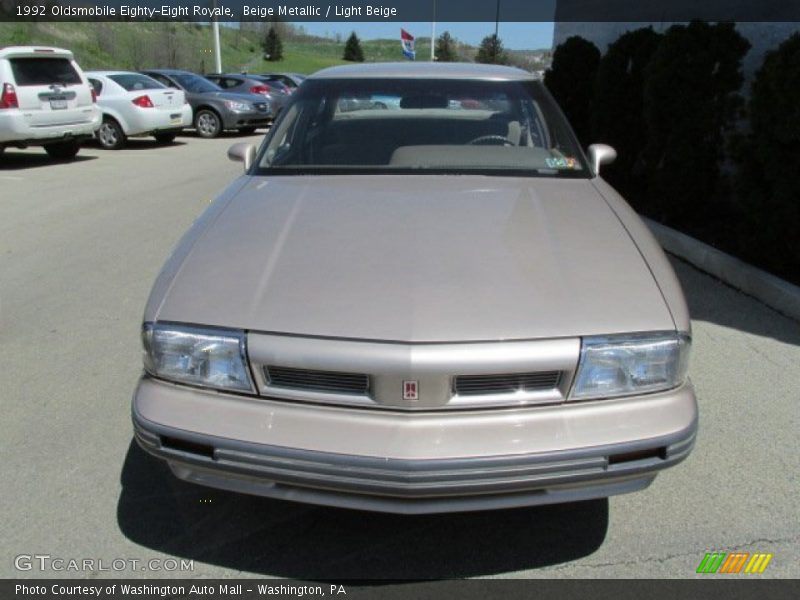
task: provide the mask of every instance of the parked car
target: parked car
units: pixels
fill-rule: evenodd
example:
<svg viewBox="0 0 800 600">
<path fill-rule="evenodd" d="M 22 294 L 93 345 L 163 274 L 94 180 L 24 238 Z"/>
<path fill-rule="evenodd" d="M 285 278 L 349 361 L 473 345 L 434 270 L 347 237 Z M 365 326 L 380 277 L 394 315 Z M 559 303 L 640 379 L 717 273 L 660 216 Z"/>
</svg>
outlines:
<svg viewBox="0 0 800 600">
<path fill-rule="evenodd" d="M 259 75 L 269 81 L 279 81 L 289 89 L 293 93 L 303 82 L 307 77 L 304 75 L 293 73 L 263 73 Z"/>
<path fill-rule="evenodd" d="M 184 91 L 194 114 L 194 126 L 199 136 L 206 138 L 215 138 L 224 130 L 236 130 L 244 134 L 251 134 L 259 127 L 266 127 L 272 122 L 273 114 L 269 103 L 262 95 L 252 94 L 240 94 L 228 92 L 201 76 L 187 71 L 160 69 L 140 70 L 140 72 L 153 78 L 168 87 Z"/>
<path fill-rule="evenodd" d="M 147 451 L 167 461 L 178 478 L 208 486 L 316 504 L 402 513 L 466 511 L 584 500 L 644 489 L 660 471 L 684 460 L 693 447 L 698 421 L 697 403 L 687 372 L 691 330 L 687 306 L 672 267 L 645 224 L 598 173 L 616 155 L 608 145 L 591 145 L 587 157 L 543 83 L 522 70 L 492 65 L 432 63 L 375 64 L 326 68 L 307 80 L 259 148 L 245 142 L 231 147 L 230 157 L 244 162 L 245 173 L 210 205 L 183 238 L 157 278 L 143 315 L 144 373 L 134 394 L 132 410 L 136 441 Z M 398 98 L 398 110 L 336 110 L 342 96 Z M 483 108 L 453 108 L 453 98 L 474 98 Z"/>
<path fill-rule="evenodd" d="M 205 78 L 217 85 L 222 89 L 229 92 L 238 93 L 257 94 L 262 96 L 269 102 L 273 118 L 277 116 L 288 100 L 290 95 L 286 87 L 278 82 L 268 82 L 263 78 L 257 76 L 234 74 L 206 74 Z"/>
<path fill-rule="evenodd" d="M 13 46 L 0 49 L 0 152 L 9 147 L 43 146 L 46 152 L 53 158 L 65 160 L 74 158 L 78 153 L 81 141 L 91 138 L 101 123 L 101 114 L 96 104 L 93 90 L 76 62 L 71 51 L 52 47 Z"/>
<path fill-rule="evenodd" d="M 103 112 L 103 121 L 95 136 L 101 146 L 107 149 L 120 149 L 126 144 L 127 138 L 137 136 L 153 136 L 159 143 L 171 143 L 182 129 L 192 125 L 192 110 L 183 91 L 169 88 L 150 77 L 140 73 L 121 71 L 93 71 L 85 73 L 95 91 L 98 105 Z"/>
</svg>

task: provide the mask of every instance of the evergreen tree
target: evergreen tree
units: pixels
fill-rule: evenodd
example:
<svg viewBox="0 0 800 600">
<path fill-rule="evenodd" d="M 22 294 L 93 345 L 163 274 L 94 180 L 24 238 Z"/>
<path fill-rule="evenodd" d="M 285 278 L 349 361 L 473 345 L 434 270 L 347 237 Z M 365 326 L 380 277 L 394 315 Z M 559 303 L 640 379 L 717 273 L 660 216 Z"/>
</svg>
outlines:
<svg viewBox="0 0 800 600">
<path fill-rule="evenodd" d="M 493 34 L 484 38 L 481 43 L 475 58 L 476 62 L 490 64 L 499 64 L 503 65 L 508 64 L 509 59 L 507 54 L 503 47 L 502 42 L 496 34 Z"/>
<path fill-rule="evenodd" d="M 625 33 L 609 46 L 599 63 L 591 106 L 591 139 L 586 141 L 610 144 L 617 150 L 618 158 L 614 163 L 603 168 L 603 178 L 614 186 L 636 208 L 641 210 L 643 201 L 645 164 L 643 150 L 647 141 L 643 110 L 644 82 L 644 73 L 661 39 L 660 34 L 647 27 Z"/>
<path fill-rule="evenodd" d="M 276 29 L 273 25 L 269 30 L 264 40 L 263 47 L 266 60 L 274 62 L 275 61 L 279 61 L 283 59 L 283 53 L 282 42 Z"/>
<path fill-rule="evenodd" d="M 437 61 L 442 62 L 456 62 L 458 58 L 456 50 L 455 41 L 450 35 L 448 31 L 445 31 L 437 38 L 435 48 L 435 56 Z"/>
<path fill-rule="evenodd" d="M 346 42 L 343 57 L 344 60 L 354 62 L 364 62 L 364 56 L 359 39 L 355 32 L 352 32 Z"/>
<path fill-rule="evenodd" d="M 800 33 L 795 33 L 776 48 L 766 54 L 763 64 L 755 75 L 749 106 L 751 130 L 737 156 L 739 167 L 737 191 L 743 213 L 738 255 L 800 286 L 800 245 L 797 240 L 800 229 L 800 151 L 800 104 L 797 99 L 800 86 Z"/>
<path fill-rule="evenodd" d="M 645 71 L 643 107 L 647 138 L 644 154 L 647 168 L 647 203 L 644 212 L 663 223 L 701 237 L 708 233 L 709 226 L 726 208 L 717 202 L 723 179 L 721 168 L 727 135 L 733 130 L 743 104 L 739 91 L 743 82 L 742 61 L 751 44 L 738 33 L 732 23 L 710 24 L 694 20 L 688 25 L 674 25 L 664 34 Z"/>
<path fill-rule="evenodd" d="M 591 144 L 590 118 L 592 93 L 601 53 L 594 44 L 579 36 L 572 36 L 556 48 L 553 54 L 551 66 L 545 73 L 544 82 L 566 115 L 582 145 Z"/>
</svg>

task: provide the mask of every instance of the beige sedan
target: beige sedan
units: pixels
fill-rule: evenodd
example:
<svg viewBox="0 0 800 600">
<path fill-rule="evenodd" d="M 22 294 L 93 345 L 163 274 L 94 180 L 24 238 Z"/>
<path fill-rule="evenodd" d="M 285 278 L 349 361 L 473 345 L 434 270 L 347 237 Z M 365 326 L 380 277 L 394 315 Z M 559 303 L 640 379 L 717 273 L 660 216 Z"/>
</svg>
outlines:
<svg viewBox="0 0 800 600">
<path fill-rule="evenodd" d="M 680 286 L 663 252 L 639 217 L 598 174 L 600 165 L 613 159 L 613 149 L 594 144 L 586 157 L 543 84 L 521 70 L 487 65 L 402 63 L 335 67 L 312 76 L 299 89 L 259 149 L 239 143 L 230 152 L 246 169 L 185 234 L 157 279 L 145 310 L 143 332 L 145 371 L 132 399 L 135 437 L 144 450 L 165 460 L 180 479 L 218 488 L 316 504 L 401 513 L 465 511 L 573 501 L 641 490 L 661 471 L 682 461 L 693 448 L 698 418 L 696 399 L 687 375 L 691 323 Z M 339 101 L 361 99 L 356 110 Z"/>
</svg>

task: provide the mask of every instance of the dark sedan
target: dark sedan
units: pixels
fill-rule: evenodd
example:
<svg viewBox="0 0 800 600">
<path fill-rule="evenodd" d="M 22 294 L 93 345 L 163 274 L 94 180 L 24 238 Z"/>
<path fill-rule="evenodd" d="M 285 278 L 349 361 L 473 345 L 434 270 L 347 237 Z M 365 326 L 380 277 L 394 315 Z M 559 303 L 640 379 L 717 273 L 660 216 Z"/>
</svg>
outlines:
<svg viewBox="0 0 800 600">
<path fill-rule="evenodd" d="M 216 137 L 224 130 L 237 130 L 244 134 L 251 134 L 259 127 L 267 127 L 272 122 L 274 115 L 272 104 L 263 95 L 247 93 L 243 94 L 226 91 L 210 81 L 199 75 L 190 72 L 177 70 L 153 69 L 140 71 L 169 87 L 183 90 L 194 112 L 194 127 L 200 136 L 206 138 Z"/>
<path fill-rule="evenodd" d="M 262 96 L 268 100 L 272 108 L 272 112 L 276 116 L 289 100 L 290 92 L 287 87 L 278 81 L 269 81 L 265 78 L 257 75 L 235 74 L 215 74 L 205 74 L 206 79 L 217 85 L 222 89 L 228 92 L 236 93 L 257 94 Z"/>
<path fill-rule="evenodd" d="M 290 89 L 290 93 L 295 91 L 303 82 L 307 77 L 304 75 L 293 73 L 263 73 L 259 75 L 270 81 L 278 81 Z"/>
</svg>

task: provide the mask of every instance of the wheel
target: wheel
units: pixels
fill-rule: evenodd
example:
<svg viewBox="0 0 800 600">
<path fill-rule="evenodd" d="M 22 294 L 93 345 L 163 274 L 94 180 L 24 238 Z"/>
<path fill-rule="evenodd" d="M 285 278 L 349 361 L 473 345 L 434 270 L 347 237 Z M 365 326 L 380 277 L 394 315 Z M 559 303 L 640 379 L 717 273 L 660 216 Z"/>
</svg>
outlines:
<svg viewBox="0 0 800 600">
<path fill-rule="evenodd" d="M 126 137 L 121 127 L 117 121 L 110 117 L 105 117 L 100 127 L 95 134 L 98 141 L 104 149 L 115 150 L 121 149 L 126 144 Z"/>
<path fill-rule="evenodd" d="M 243 127 L 245 128 L 240 128 L 238 129 L 239 133 L 243 134 L 244 135 L 249 135 L 253 134 L 256 130 L 258 128 L 254 127 Z"/>
<path fill-rule="evenodd" d="M 77 155 L 80 148 L 79 142 L 75 141 L 67 141 L 55 143 L 45 145 L 44 147 L 49 156 L 52 158 L 60 160 L 71 160 Z"/>
<path fill-rule="evenodd" d="M 501 135 L 484 135 L 467 142 L 468 145 L 493 145 L 514 146 L 515 144 L 505 136 Z"/>
<path fill-rule="evenodd" d="M 220 118 L 213 110 L 203 109 L 196 114 L 194 126 L 198 134 L 199 135 L 204 138 L 212 138 L 216 137 L 221 133 L 222 127 L 222 123 Z"/>
<path fill-rule="evenodd" d="M 176 133 L 168 132 L 170 133 L 162 133 L 154 134 L 154 137 L 157 142 L 161 144 L 168 144 L 173 142 L 176 137 Z"/>
</svg>

